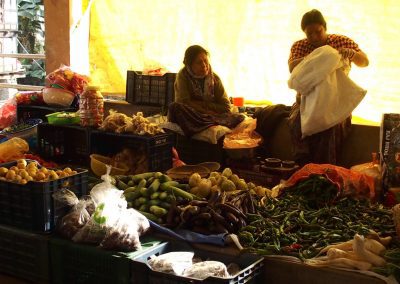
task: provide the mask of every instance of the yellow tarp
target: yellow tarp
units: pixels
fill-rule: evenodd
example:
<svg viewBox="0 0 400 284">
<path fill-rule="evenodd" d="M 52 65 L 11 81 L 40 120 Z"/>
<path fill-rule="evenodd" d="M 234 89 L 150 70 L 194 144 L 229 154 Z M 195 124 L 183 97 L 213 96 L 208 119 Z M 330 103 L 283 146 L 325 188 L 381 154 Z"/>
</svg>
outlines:
<svg viewBox="0 0 400 284">
<path fill-rule="evenodd" d="M 291 105 L 296 94 L 286 86 L 289 75 L 287 64 L 290 48 L 293 42 L 305 37 L 300 27 L 300 21 L 303 14 L 314 7 L 321 10 L 326 19 L 329 33 L 345 34 L 355 40 L 370 58 L 370 67 L 360 68 L 354 66 L 350 74 L 353 80 L 368 91 L 367 96 L 353 114 L 368 120 L 379 121 L 383 112 L 397 112 L 400 108 L 400 82 L 397 77 L 400 72 L 400 57 L 396 54 L 400 47 L 398 32 L 400 25 L 400 0 L 377 1 L 371 0 L 305 1 L 289 0 L 282 1 L 262 0 L 151 0 L 141 1 L 125 0 L 94 0 L 91 11 L 90 32 L 90 71 L 94 82 L 101 85 L 104 93 L 125 93 L 126 70 L 141 70 L 148 65 L 161 65 L 176 73 L 182 66 L 183 55 L 186 48 L 193 44 L 200 44 L 210 51 L 212 68 L 221 77 L 229 96 L 242 96 L 251 101 L 266 101 Z"/>
</svg>

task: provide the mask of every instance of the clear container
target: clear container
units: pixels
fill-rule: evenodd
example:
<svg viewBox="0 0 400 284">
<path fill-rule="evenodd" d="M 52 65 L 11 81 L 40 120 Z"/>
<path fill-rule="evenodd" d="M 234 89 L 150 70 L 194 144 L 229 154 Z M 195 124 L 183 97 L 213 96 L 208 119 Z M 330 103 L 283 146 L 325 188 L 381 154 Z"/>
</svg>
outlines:
<svg viewBox="0 0 400 284">
<path fill-rule="evenodd" d="M 98 86 L 89 85 L 85 89 L 83 93 L 81 94 L 79 102 L 80 122 L 81 126 L 86 127 L 98 127 L 102 124 L 103 120 L 104 112 L 104 100 Z"/>
</svg>

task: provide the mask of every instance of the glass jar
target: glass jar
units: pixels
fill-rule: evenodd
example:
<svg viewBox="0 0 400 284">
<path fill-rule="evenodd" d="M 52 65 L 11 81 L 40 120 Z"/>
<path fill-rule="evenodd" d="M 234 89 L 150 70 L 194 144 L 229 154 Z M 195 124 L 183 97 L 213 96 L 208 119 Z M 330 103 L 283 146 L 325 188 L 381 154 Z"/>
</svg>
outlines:
<svg viewBox="0 0 400 284">
<path fill-rule="evenodd" d="M 89 85 L 85 89 L 83 93 L 81 94 L 79 102 L 80 122 L 81 126 L 86 127 L 98 127 L 102 124 L 103 120 L 104 110 L 104 100 L 98 86 Z"/>
</svg>

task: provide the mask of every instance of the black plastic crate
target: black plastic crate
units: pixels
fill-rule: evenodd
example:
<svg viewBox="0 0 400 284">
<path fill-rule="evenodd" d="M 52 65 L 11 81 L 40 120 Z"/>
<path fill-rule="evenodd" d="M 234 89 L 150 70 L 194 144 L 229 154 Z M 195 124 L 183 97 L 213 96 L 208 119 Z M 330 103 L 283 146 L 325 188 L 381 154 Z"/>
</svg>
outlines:
<svg viewBox="0 0 400 284">
<path fill-rule="evenodd" d="M 226 255 L 216 252 L 207 251 L 198 249 L 194 249 L 183 243 L 171 242 L 167 242 L 147 251 L 143 254 L 135 258 L 133 264 L 132 283 L 166 284 L 197 283 L 207 284 L 218 283 L 230 284 L 237 283 L 262 283 L 262 277 L 263 257 L 253 254 L 242 254 L 238 256 Z M 164 254 L 173 251 L 194 251 L 195 257 L 199 257 L 203 260 L 213 260 L 222 262 L 226 265 L 232 263 L 236 263 L 241 268 L 240 272 L 229 278 L 209 277 L 203 280 L 179 276 L 152 270 L 147 263 L 151 256 Z"/>
<path fill-rule="evenodd" d="M 175 147 L 178 153 L 180 159 L 187 164 L 196 164 L 204 162 L 217 162 L 221 164 L 221 166 L 225 166 L 226 155 L 223 149 L 223 138 L 219 139 L 217 144 L 212 144 L 202 141 L 197 140 L 184 136 L 178 134 L 176 137 L 176 143 Z"/>
<path fill-rule="evenodd" d="M 76 112 L 78 108 L 68 108 L 56 107 L 44 106 L 24 105 L 18 105 L 17 108 L 17 118 L 18 122 L 22 122 L 28 120 L 26 119 L 38 118 L 42 119 L 45 123 L 47 120 L 46 115 L 49 114 L 62 111 L 69 112 Z"/>
<path fill-rule="evenodd" d="M 147 105 L 154 106 L 163 107 L 166 112 L 169 104 L 174 101 L 174 84 L 176 76 L 176 73 L 167 73 L 162 76 L 144 75 L 139 71 L 127 71 L 126 96 L 126 101 L 135 105 Z"/>
<path fill-rule="evenodd" d="M 12 275 L 35 283 L 50 283 L 49 258 L 49 237 L 20 230 L 6 226 L 0 226 L 0 272 L 6 274 Z"/>
<path fill-rule="evenodd" d="M 39 125 L 37 133 L 38 137 L 38 153 L 44 158 L 54 161 L 58 163 L 73 164 L 88 166 L 90 161 L 90 130 L 87 128 L 71 125 L 52 125 L 47 123 Z"/>
<path fill-rule="evenodd" d="M 141 237 L 142 250 L 127 253 L 123 252 L 109 251 L 93 246 L 73 243 L 72 241 L 56 238 L 50 239 L 50 255 L 51 263 L 52 283 L 56 284 L 85 283 L 89 284 L 94 283 L 98 284 L 103 283 L 113 283 L 126 284 L 130 283 L 132 271 L 132 267 L 131 263 L 133 258 L 160 244 L 160 240 L 150 237 Z"/>
<path fill-rule="evenodd" d="M 91 153 L 93 153 L 110 156 L 119 152 L 124 148 L 130 148 L 134 150 L 143 150 L 148 160 L 148 171 L 159 171 L 164 172 L 172 167 L 172 151 L 174 136 L 170 133 L 160 134 L 153 136 L 145 136 L 130 134 L 119 134 L 110 132 L 106 132 L 97 130 L 93 130 L 90 137 L 91 145 Z"/>
<path fill-rule="evenodd" d="M 45 182 L 39 182 L 31 181 L 24 185 L 1 180 L 0 183 L 0 223 L 41 233 L 48 233 L 52 232 L 59 217 L 65 215 L 65 206 L 53 201 L 52 194 L 64 188 L 67 188 L 75 193 L 79 197 L 87 193 L 87 181 L 88 177 L 87 170 L 78 170 L 77 174 L 67 177 Z M 0 166 L 9 168 L 17 163 L 11 161 L 10 163 L 2 164 Z"/>
</svg>

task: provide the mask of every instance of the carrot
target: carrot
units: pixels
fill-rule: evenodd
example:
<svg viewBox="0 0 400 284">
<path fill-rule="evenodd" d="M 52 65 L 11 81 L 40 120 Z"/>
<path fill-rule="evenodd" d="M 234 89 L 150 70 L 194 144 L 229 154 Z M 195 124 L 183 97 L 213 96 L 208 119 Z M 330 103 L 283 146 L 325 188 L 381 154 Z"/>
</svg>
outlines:
<svg viewBox="0 0 400 284">
<path fill-rule="evenodd" d="M 367 250 L 375 254 L 379 255 L 383 255 L 386 250 L 385 246 L 380 243 L 379 241 L 371 239 L 365 239 L 364 245 L 366 250 Z"/>
<path fill-rule="evenodd" d="M 328 249 L 327 256 L 329 260 L 340 258 L 345 258 L 355 260 L 360 260 L 360 259 L 354 252 L 350 251 L 346 251 L 335 248 Z"/>
<path fill-rule="evenodd" d="M 319 252 L 317 256 L 322 254 L 328 251 L 329 249 L 334 248 L 339 249 L 344 251 L 348 251 L 352 250 L 353 240 L 348 240 L 350 241 L 335 244 L 329 245 L 324 248 Z"/>
<path fill-rule="evenodd" d="M 383 258 L 373 253 L 366 249 L 365 248 L 364 237 L 360 236 L 361 235 L 356 234 L 354 238 L 353 247 L 353 249 L 356 255 L 360 258 L 374 265 L 375 266 L 383 266 L 387 263 L 386 262 Z"/>
</svg>

